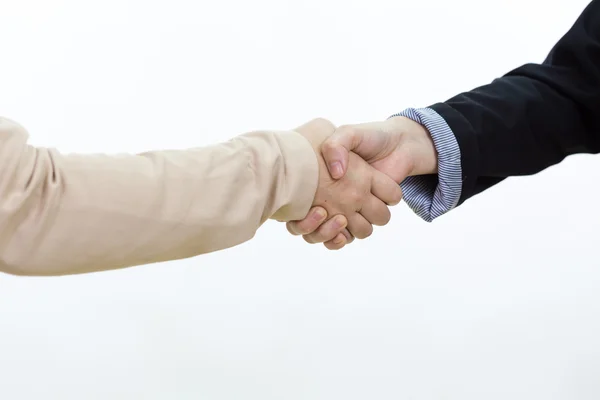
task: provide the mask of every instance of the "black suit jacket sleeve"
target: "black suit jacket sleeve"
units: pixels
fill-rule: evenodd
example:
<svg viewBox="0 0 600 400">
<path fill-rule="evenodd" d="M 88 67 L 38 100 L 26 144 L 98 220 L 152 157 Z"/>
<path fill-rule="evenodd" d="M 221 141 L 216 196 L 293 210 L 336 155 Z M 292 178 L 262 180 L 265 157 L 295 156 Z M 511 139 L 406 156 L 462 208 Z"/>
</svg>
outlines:
<svg viewBox="0 0 600 400">
<path fill-rule="evenodd" d="M 555 46 L 542 64 L 526 64 L 487 85 L 458 95 L 443 103 L 436 104 L 430 107 L 444 118 L 454 133 L 460 146 L 463 177 L 463 185 L 459 204 L 508 177 L 533 174 L 561 161 L 567 156 L 576 153 L 600 153 L 600 0 L 594 0 L 587 7 L 570 30 Z"/>
</svg>

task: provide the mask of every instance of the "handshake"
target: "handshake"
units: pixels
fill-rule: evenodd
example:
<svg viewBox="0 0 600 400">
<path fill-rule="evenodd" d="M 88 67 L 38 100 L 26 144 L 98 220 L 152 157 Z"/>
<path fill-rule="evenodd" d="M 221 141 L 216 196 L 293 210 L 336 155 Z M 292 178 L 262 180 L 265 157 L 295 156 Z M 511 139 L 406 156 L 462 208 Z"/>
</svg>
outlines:
<svg viewBox="0 0 600 400">
<path fill-rule="evenodd" d="M 262 223 L 282 210 L 281 215 L 291 233 L 302 236 L 310 243 L 324 243 L 328 249 L 340 249 L 357 238 L 362 239 L 371 235 L 374 225 L 386 225 L 390 219 L 389 206 L 399 203 L 403 195 L 399 184 L 412 175 L 437 174 L 438 157 L 430 133 L 418 123 L 403 117 L 394 117 L 384 121 L 336 128 L 331 122 L 321 119 L 314 120 L 296 129 L 296 133 L 260 132 L 239 137 L 218 145 L 179 151 L 159 151 L 129 156 L 91 155 L 62 155 L 56 151 L 27 145 L 28 133 L 13 121 L 0 119 L 0 139 L 5 141 L 5 153 L 18 156 L 0 158 L 0 177 L 6 189 L 0 204 L 3 210 L 0 226 L 5 234 L 0 236 L 0 271 L 20 275 L 48 276 L 91 272 L 186 258 L 231 247 L 251 239 Z M 414 181 L 402 186 L 410 191 L 407 197 L 412 203 L 422 185 L 413 185 Z M 286 188 L 287 166 L 291 184 Z"/>
<path fill-rule="evenodd" d="M 294 130 L 309 140 L 317 156 L 319 167 L 318 187 L 310 211 L 303 220 L 287 222 L 287 230 L 294 235 L 301 235 L 309 243 L 323 243 L 330 250 L 340 249 L 354 240 L 367 238 L 373 231 L 373 225 L 382 226 L 388 223 L 391 217 L 389 207 L 398 204 L 402 198 L 400 183 L 408 176 L 436 174 L 438 165 L 436 150 L 428 131 L 421 125 L 405 117 L 394 117 L 384 121 L 337 127 L 325 119 L 316 119 Z"/>
</svg>

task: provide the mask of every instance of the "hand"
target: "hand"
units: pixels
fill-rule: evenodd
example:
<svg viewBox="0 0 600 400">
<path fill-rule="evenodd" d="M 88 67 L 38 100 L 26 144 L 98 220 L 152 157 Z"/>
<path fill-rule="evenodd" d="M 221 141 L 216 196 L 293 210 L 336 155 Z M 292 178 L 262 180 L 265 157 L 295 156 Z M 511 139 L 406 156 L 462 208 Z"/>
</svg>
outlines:
<svg viewBox="0 0 600 400">
<path fill-rule="evenodd" d="M 436 174 L 438 162 L 434 144 L 427 130 L 420 124 L 404 117 L 395 117 L 384 121 L 344 126 L 337 129 L 335 133 L 322 144 L 322 154 L 327 163 L 329 172 L 334 179 L 339 179 L 346 174 L 350 152 L 354 152 L 370 164 L 376 169 L 392 178 L 399 185 L 406 177 L 416 175 Z"/>
<path fill-rule="evenodd" d="M 399 184 L 408 176 L 417 175 L 433 174 L 437 173 L 438 160 L 434 144 L 427 130 L 421 125 L 405 117 L 394 117 L 385 121 L 343 126 L 341 127 L 321 145 L 322 154 L 332 177 L 336 179 L 342 178 L 348 170 L 349 161 L 354 153 L 358 155 L 376 169 L 385 174 Z M 306 241 L 310 243 L 316 243 L 325 242 L 327 248 L 331 248 L 333 239 L 338 239 L 338 232 L 331 222 L 318 221 L 311 217 L 325 212 L 323 208 L 316 207 L 310 210 L 308 217 L 300 221 L 288 222 L 288 229 L 303 235 Z M 348 233 L 353 233 L 351 226 Z"/>
<path fill-rule="evenodd" d="M 336 233 L 326 232 L 331 238 L 328 247 L 333 248 L 340 248 L 353 238 L 347 231 L 345 236 L 342 232 L 346 226 L 351 233 L 358 238 L 367 238 L 372 232 L 372 225 L 385 225 L 390 219 L 389 205 L 397 204 L 401 198 L 401 191 L 398 185 L 386 175 L 374 169 L 354 153 L 350 154 L 346 162 L 346 174 L 338 179 L 332 179 L 328 171 L 320 150 L 322 143 L 335 132 L 335 126 L 329 121 L 322 119 L 316 119 L 296 129 L 298 133 L 302 134 L 311 144 L 316 153 L 319 165 L 319 182 L 313 205 L 322 207 L 317 210 L 317 219 L 314 220 L 314 214 L 307 218 L 322 225 L 328 215 L 333 217 L 325 224 L 325 228 L 329 227 Z M 288 228 L 292 234 L 300 234 L 292 226 L 288 224 Z"/>
</svg>

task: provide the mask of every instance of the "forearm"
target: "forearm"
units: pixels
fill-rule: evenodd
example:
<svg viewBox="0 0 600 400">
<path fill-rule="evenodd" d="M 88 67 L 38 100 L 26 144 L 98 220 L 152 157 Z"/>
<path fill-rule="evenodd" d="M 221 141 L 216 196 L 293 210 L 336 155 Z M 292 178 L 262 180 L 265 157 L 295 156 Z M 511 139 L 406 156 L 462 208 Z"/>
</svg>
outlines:
<svg viewBox="0 0 600 400">
<path fill-rule="evenodd" d="M 534 174 L 561 161 L 569 155 L 579 153 L 598 153 L 600 149 L 600 1 L 595 0 L 585 10 L 569 31 L 558 42 L 542 64 L 528 64 L 518 68 L 492 83 L 458 95 L 445 102 L 431 106 L 446 122 L 454 133 L 460 146 L 463 183 L 460 203 L 510 176 Z"/>
<path fill-rule="evenodd" d="M 398 115 L 406 116 L 426 128 L 433 139 L 438 156 L 438 173 L 429 175 L 433 170 L 406 179 L 402 184 L 406 202 L 417 214 L 427 221 L 437 218 L 473 196 L 500 182 L 507 177 L 534 174 L 561 161 L 572 153 L 599 153 L 600 107 L 596 116 L 592 111 L 593 103 L 584 106 L 574 95 L 566 96 L 556 82 L 550 82 L 542 72 L 553 71 L 546 66 L 532 64 L 520 68 L 488 85 L 458 95 L 443 103 L 439 103 L 424 109 L 408 109 Z M 568 86 L 568 81 L 564 81 L 563 86 Z"/>
<path fill-rule="evenodd" d="M 27 132 L 8 120 L 0 120 L 0 269 L 6 272 L 22 275 L 57 275 L 98 271 L 184 258 L 233 246 L 252 238 L 260 225 L 269 217 L 285 221 L 303 218 L 309 209 L 316 189 L 318 172 L 316 157 L 309 143 L 297 133 L 254 132 L 219 145 L 190 150 L 153 152 L 136 155 L 113 156 L 103 155 L 61 155 L 57 151 L 32 147 L 27 144 Z"/>
<path fill-rule="evenodd" d="M 447 123 L 454 133 L 461 150 L 461 163 L 463 176 L 462 193 L 460 203 L 511 176 L 532 175 L 560 162 L 569 155 L 580 153 L 595 153 L 599 151 L 597 134 L 598 128 L 593 119 L 587 117 L 572 100 L 559 94 L 547 85 L 523 76 L 506 76 L 489 85 L 457 96 L 445 102 L 431 106 Z"/>
<path fill-rule="evenodd" d="M 457 205 L 461 194 L 462 180 L 460 148 L 451 129 L 440 115 L 431 109 L 415 109 L 409 108 L 391 118 L 404 118 L 402 130 L 419 144 L 409 146 L 414 159 L 413 172 L 401 184 L 405 202 L 417 215 L 426 221 L 430 222 L 451 210 Z"/>
</svg>

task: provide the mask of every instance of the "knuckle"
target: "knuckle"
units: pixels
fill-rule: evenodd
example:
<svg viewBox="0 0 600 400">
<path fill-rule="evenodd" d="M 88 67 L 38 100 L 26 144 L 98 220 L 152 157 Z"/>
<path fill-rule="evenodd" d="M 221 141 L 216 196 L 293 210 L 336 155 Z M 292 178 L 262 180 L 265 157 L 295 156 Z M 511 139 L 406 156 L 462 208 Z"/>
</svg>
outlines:
<svg viewBox="0 0 600 400">
<path fill-rule="evenodd" d="M 345 237 L 342 236 L 341 238 L 337 236 L 334 239 L 327 241 L 324 243 L 325 247 L 329 249 L 330 250 L 338 250 L 344 247 L 347 242 L 346 243 Z"/>
<path fill-rule="evenodd" d="M 330 250 L 334 251 L 342 249 L 344 246 L 344 244 L 342 244 L 340 245 L 328 242 L 324 244 L 327 249 Z"/>
<path fill-rule="evenodd" d="M 392 201 L 390 205 L 396 205 L 400 203 L 402 199 L 403 195 L 402 191 L 399 185 L 398 184 L 397 190 L 396 190 L 393 192 L 391 201 Z"/>
<path fill-rule="evenodd" d="M 322 243 L 326 241 L 324 236 L 321 232 L 317 231 L 318 232 L 311 233 L 310 236 L 313 244 L 314 243 Z"/>
<path fill-rule="evenodd" d="M 327 119 L 320 117 L 312 120 L 311 123 L 318 127 L 319 128 L 325 130 L 335 131 L 336 127 L 335 126 L 332 122 Z"/>
<path fill-rule="evenodd" d="M 321 151 L 326 152 L 324 153 L 330 152 L 334 150 L 338 147 L 338 143 L 332 138 L 331 137 L 327 139 L 321 144 Z"/>
<path fill-rule="evenodd" d="M 355 130 L 354 126 L 350 125 L 341 125 L 336 129 L 336 133 L 342 135 L 353 135 L 355 131 Z"/>
<path fill-rule="evenodd" d="M 300 235 L 304 236 L 312 234 L 314 232 L 309 229 L 300 225 L 298 225 L 298 227 L 296 230 L 296 235 Z"/>
<path fill-rule="evenodd" d="M 373 225 L 381 226 L 385 226 L 390 221 L 391 217 L 392 216 L 388 213 L 384 213 L 383 212 L 379 213 L 374 221 L 372 221 Z"/>
<path fill-rule="evenodd" d="M 309 244 L 315 244 L 315 242 L 313 240 L 312 235 L 302 235 L 303 238 L 305 242 L 307 242 Z"/>
<path fill-rule="evenodd" d="M 386 225 L 390 222 L 391 218 L 391 213 L 388 211 L 384 217 L 382 221 L 381 227 Z"/>
<path fill-rule="evenodd" d="M 289 233 L 296 236 L 298 235 L 295 222 L 287 222 L 286 225 L 286 227 Z"/>
<path fill-rule="evenodd" d="M 360 239 L 365 239 L 369 237 L 370 237 L 373 232 L 373 228 L 372 225 L 368 224 L 370 225 L 363 227 L 365 228 L 360 229 L 360 231 L 355 234 L 356 237 Z"/>
<path fill-rule="evenodd" d="M 391 213 L 389 209 L 390 208 L 385 207 L 381 212 L 381 226 L 383 226 L 390 222 L 391 218 Z"/>
<path fill-rule="evenodd" d="M 327 241 L 331 239 L 335 236 L 335 232 L 330 232 L 331 230 L 327 228 L 327 224 L 312 232 L 308 234 L 305 234 L 306 238 L 307 236 L 311 242 L 312 243 L 322 243 Z"/>
<path fill-rule="evenodd" d="M 334 232 L 339 233 L 344 229 L 345 229 L 348 223 L 346 216 L 342 214 L 338 214 L 333 218 L 331 220 L 331 231 Z"/>
<path fill-rule="evenodd" d="M 354 237 L 350 232 L 348 229 L 344 229 L 344 231 L 342 232 L 346 238 L 347 245 L 348 244 L 353 242 L 355 238 Z"/>
<path fill-rule="evenodd" d="M 349 203 L 353 205 L 359 209 L 363 202 L 365 197 L 365 193 L 357 188 L 356 187 L 352 187 L 348 192 L 346 197 Z"/>
<path fill-rule="evenodd" d="M 309 217 L 297 222 L 295 226 L 295 230 L 300 234 L 305 235 L 314 233 L 321 225 L 321 222 L 312 218 Z"/>
<path fill-rule="evenodd" d="M 317 230 L 319 226 L 317 222 L 309 219 L 310 220 L 304 220 L 299 223 L 299 227 L 300 233 L 304 235 L 311 234 L 316 230 Z"/>
<path fill-rule="evenodd" d="M 335 229 L 333 229 L 331 225 L 326 225 L 313 234 L 314 240 L 320 242 L 324 242 L 328 241 L 332 239 L 336 236 L 337 232 Z"/>
</svg>

